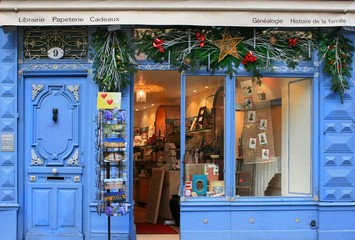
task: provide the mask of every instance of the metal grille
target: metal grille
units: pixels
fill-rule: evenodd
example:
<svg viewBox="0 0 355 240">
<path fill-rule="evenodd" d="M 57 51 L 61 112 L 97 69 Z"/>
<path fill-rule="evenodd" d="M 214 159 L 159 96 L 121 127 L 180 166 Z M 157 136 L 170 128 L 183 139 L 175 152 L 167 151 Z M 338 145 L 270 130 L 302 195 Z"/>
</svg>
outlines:
<svg viewBox="0 0 355 240">
<path fill-rule="evenodd" d="M 48 50 L 55 48 L 61 48 L 64 52 L 62 59 L 87 59 L 88 51 L 88 31 L 87 27 L 62 27 L 64 28 L 56 27 L 25 27 L 23 34 L 24 39 L 23 44 L 23 55 L 24 59 L 32 59 L 30 60 L 39 59 L 49 59 L 48 54 Z"/>
</svg>

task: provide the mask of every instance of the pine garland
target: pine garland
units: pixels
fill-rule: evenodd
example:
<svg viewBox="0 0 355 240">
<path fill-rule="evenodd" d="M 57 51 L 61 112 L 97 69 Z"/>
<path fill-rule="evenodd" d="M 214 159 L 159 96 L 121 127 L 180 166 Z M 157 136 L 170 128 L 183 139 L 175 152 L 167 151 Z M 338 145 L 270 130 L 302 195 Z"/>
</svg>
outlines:
<svg viewBox="0 0 355 240">
<path fill-rule="evenodd" d="M 129 82 L 129 75 L 136 70 L 136 63 L 134 59 L 133 51 L 129 45 L 129 41 L 125 34 L 120 31 L 114 31 L 108 32 L 100 28 L 93 36 L 93 43 L 95 55 L 94 58 L 94 67 L 96 70 L 94 78 L 99 87 L 100 91 L 121 91 Z"/>
<path fill-rule="evenodd" d="M 144 31 L 136 40 L 138 51 L 147 54 L 148 58 L 156 62 L 165 62 L 170 61 L 170 65 L 178 67 L 179 71 L 186 70 L 194 71 L 199 70 L 203 67 L 214 72 L 217 70 L 226 69 L 226 73 L 232 75 L 236 73 L 236 67 L 242 63 L 246 69 L 251 73 L 254 80 L 260 84 L 261 75 L 260 72 L 266 69 L 270 69 L 272 63 L 281 61 L 287 63 L 289 67 L 295 67 L 300 58 L 303 60 L 311 60 L 310 52 L 316 47 L 316 39 L 308 32 L 294 32 L 275 30 L 267 30 L 259 32 L 254 35 L 249 29 L 243 29 L 244 39 L 241 43 L 237 45 L 237 51 L 243 58 L 239 59 L 229 55 L 218 62 L 219 50 L 213 41 L 222 39 L 223 35 L 223 28 L 181 28 L 172 29 L 153 29 Z M 241 35 L 236 29 L 232 29 L 236 37 Z M 203 45 L 201 38 L 201 34 L 203 37 Z M 246 59 L 248 56 L 253 58 Z"/>
<path fill-rule="evenodd" d="M 350 84 L 348 79 L 351 79 L 352 63 L 352 59 L 354 48 L 350 43 L 350 40 L 341 35 L 338 31 L 332 31 L 327 32 L 323 35 L 320 41 L 320 50 L 319 52 L 320 58 L 323 63 L 323 71 L 331 76 L 331 90 L 339 95 L 342 103 L 343 103 L 344 97 L 345 92 L 350 88 Z M 355 83 L 353 80 L 352 82 L 354 85 Z"/>
<path fill-rule="evenodd" d="M 237 68 L 241 63 L 251 75 L 254 81 L 261 85 L 261 71 L 271 71 L 273 63 L 284 62 L 291 68 L 296 67 L 299 61 L 308 61 L 312 60 L 311 52 L 319 49 L 320 59 L 324 64 L 323 71 L 330 75 L 332 83 L 331 90 L 340 95 L 341 102 L 343 102 L 345 92 L 350 88 L 351 67 L 354 48 L 349 40 L 343 36 L 335 29 L 325 34 L 318 40 L 316 33 L 308 31 L 288 31 L 277 29 L 270 29 L 258 31 L 252 28 L 227 28 L 234 39 L 244 39 L 236 45 L 234 41 L 230 44 L 237 46 L 229 54 L 221 58 L 220 54 L 221 40 L 225 39 L 225 27 L 177 27 L 169 29 L 149 29 L 138 32 L 134 39 L 129 39 L 120 31 L 108 32 L 100 28 L 94 35 L 93 40 L 94 50 L 96 54 L 94 60 L 94 67 L 96 68 L 95 79 L 102 91 L 120 91 L 129 81 L 129 74 L 137 70 L 133 48 L 137 50 L 137 54 L 144 53 L 151 60 L 158 63 L 167 63 L 181 71 L 194 71 L 203 69 L 213 73 L 219 70 L 223 70 L 232 77 L 237 73 Z"/>
</svg>

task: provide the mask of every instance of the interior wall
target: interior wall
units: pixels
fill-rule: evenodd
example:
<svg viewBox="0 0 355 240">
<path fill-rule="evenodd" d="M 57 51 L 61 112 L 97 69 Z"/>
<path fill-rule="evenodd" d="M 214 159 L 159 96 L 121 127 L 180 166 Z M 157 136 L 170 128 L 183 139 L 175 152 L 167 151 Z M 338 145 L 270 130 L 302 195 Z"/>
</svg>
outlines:
<svg viewBox="0 0 355 240">
<path fill-rule="evenodd" d="M 155 106 L 143 111 L 135 111 L 134 116 L 134 127 L 137 127 L 142 128 L 147 127 L 151 125 L 154 125 L 156 112 L 158 107 L 159 106 Z"/>
<path fill-rule="evenodd" d="M 294 80 L 296 79 L 285 79 L 282 83 L 282 150 L 282 196 L 293 195 L 303 195 L 311 193 L 311 127 L 310 121 L 311 115 L 310 109 L 311 93 L 311 83 L 310 79 Z"/>
<path fill-rule="evenodd" d="M 210 110 L 212 106 L 212 102 L 211 104 L 212 99 L 207 99 L 206 101 L 206 97 L 212 94 L 214 94 L 215 91 L 211 90 L 206 91 L 202 91 L 189 96 L 186 99 L 186 117 L 188 118 L 195 117 L 199 114 L 198 113 L 200 107 L 208 105 L 208 109 Z"/>
</svg>

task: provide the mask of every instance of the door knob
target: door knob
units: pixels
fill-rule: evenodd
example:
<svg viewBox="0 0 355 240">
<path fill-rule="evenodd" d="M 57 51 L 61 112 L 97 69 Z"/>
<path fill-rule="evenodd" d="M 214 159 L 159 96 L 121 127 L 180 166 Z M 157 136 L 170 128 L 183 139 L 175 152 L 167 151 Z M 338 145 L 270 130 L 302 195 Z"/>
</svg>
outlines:
<svg viewBox="0 0 355 240">
<path fill-rule="evenodd" d="M 55 168 L 53 168 L 52 171 L 53 174 L 55 174 L 59 171 Z"/>
<path fill-rule="evenodd" d="M 52 111 L 52 120 L 55 122 L 57 122 L 58 116 L 58 108 L 53 108 Z"/>
</svg>

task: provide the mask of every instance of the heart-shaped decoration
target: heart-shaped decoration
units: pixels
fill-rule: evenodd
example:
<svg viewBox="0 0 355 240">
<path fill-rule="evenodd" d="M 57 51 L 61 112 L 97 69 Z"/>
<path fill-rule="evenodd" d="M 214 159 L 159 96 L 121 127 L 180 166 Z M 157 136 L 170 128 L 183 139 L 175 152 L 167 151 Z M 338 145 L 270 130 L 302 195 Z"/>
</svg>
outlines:
<svg viewBox="0 0 355 240">
<path fill-rule="evenodd" d="M 113 99 L 108 99 L 107 102 L 110 106 L 113 102 Z"/>
<path fill-rule="evenodd" d="M 108 93 L 101 93 L 101 96 L 104 100 L 106 98 L 107 94 Z"/>
</svg>

